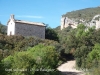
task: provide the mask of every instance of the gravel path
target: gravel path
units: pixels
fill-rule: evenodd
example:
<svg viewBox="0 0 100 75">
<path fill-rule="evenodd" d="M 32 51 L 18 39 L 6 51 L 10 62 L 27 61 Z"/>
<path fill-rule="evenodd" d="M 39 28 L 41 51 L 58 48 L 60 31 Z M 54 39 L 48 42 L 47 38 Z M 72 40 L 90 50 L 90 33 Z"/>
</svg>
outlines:
<svg viewBox="0 0 100 75">
<path fill-rule="evenodd" d="M 71 61 L 69 61 L 59 66 L 57 69 L 62 72 L 63 75 L 85 75 L 83 72 L 75 69 L 75 60 Z"/>
</svg>

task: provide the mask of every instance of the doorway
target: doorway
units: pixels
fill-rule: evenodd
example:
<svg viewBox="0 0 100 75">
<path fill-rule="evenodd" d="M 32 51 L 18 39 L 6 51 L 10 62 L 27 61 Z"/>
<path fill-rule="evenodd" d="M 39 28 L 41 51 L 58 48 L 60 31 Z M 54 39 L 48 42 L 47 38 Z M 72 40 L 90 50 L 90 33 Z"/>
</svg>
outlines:
<svg viewBox="0 0 100 75">
<path fill-rule="evenodd" d="M 10 31 L 10 35 L 12 35 L 12 31 Z"/>
</svg>

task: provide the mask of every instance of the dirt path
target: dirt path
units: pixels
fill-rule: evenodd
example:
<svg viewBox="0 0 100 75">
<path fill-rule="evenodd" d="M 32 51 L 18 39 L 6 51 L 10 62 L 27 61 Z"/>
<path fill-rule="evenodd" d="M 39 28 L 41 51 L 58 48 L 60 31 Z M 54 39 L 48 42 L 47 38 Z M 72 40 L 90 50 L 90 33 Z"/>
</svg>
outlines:
<svg viewBox="0 0 100 75">
<path fill-rule="evenodd" d="M 63 75 L 83 75 L 85 74 L 81 71 L 75 69 L 75 60 L 71 61 L 69 61 L 59 66 L 57 69 L 62 72 Z"/>
</svg>

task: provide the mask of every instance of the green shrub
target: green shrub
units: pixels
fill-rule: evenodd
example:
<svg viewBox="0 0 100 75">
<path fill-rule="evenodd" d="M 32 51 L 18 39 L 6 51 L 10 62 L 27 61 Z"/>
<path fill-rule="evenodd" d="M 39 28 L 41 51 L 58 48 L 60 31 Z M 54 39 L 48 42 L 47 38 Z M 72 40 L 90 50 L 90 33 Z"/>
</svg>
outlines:
<svg viewBox="0 0 100 75">
<path fill-rule="evenodd" d="M 51 46 L 47 46 L 40 44 L 32 48 L 28 48 L 27 51 L 17 52 L 12 56 L 11 55 L 6 58 L 3 60 L 2 61 L 4 64 L 5 69 L 12 69 L 12 71 L 8 72 L 10 71 L 7 71 L 7 75 L 49 75 L 53 74 L 51 75 L 57 74 L 57 70 L 56 69 L 58 65 L 59 61 L 59 54 L 56 50 L 55 47 Z M 17 69 L 17 70 L 21 69 L 22 70 L 22 69 L 26 71 L 14 71 Z M 37 71 L 38 70 L 40 71 Z"/>
</svg>

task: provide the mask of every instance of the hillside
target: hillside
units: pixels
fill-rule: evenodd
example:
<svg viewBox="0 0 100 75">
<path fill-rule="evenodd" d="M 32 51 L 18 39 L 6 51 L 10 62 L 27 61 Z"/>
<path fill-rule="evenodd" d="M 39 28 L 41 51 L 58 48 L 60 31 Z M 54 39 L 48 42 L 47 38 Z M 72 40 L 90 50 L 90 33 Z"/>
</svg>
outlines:
<svg viewBox="0 0 100 75">
<path fill-rule="evenodd" d="M 95 7 L 93 8 L 88 8 L 74 11 L 68 12 L 67 13 L 62 15 L 64 17 L 75 18 L 76 20 L 76 18 L 80 19 L 84 18 L 83 19 L 90 21 L 95 15 L 100 14 L 100 7 Z"/>
<path fill-rule="evenodd" d="M 62 15 L 61 22 L 61 30 L 69 26 L 69 25 L 73 28 L 77 28 L 77 25 L 81 24 L 85 24 L 83 25 L 90 27 L 95 26 L 96 29 L 99 29 L 100 27 L 100 7 L 96 7 L 92 8 L 87 8 L 79 10 L 68 12 L 67 13 Z"/>
</svg>

